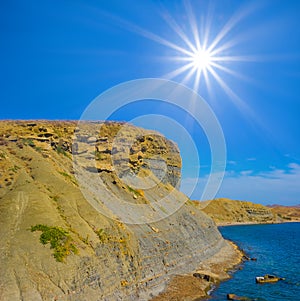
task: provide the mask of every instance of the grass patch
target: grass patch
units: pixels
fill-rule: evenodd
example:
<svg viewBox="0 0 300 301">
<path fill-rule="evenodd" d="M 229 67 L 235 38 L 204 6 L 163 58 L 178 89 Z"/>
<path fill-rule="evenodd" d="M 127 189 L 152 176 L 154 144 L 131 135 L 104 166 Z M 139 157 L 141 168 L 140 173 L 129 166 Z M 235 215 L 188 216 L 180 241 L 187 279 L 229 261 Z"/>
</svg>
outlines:
<svg viewBox="0 0 300 301">
<path fill-rule="evenodd" d="M 57 203 L 59 199 L 59 196 L 55 195 L 49 197 L 52 199 Z"/>
<path fill-rule="evenodd" d="M 35 147 L 35 144 L 33 140 L 29 138 L 26 138 L 22 139 L 23 144 L 26 145 L 30 146 L 31 147 Z"/>
<path fill-rule="evenodd" d="M 71 181 L 74 185 L 78 186 L 78 184 L 74 178 L 74 177 L 69 174 L 65 172 L 60 172 L 59 170 L 59 173 L 67 179 Z"/>
<path fill-rule="evenodd" d="M 34 139 L 29 138 L 26 138 L 22 139 L 23 144 L 31 147 L 35 149 L 36 151 L 41 152 L 42 152 L 42 148 L 35 145 L 34 141 L 32 140 Z"/>
<path fill-rule="evenodd" d="M 83 238 L 83 237 L 79 235 L 79 237 L 83 243 L 87 244 L 85 245 L 90 245 L 89 240 L 89 235 L 87 234 L 86 238 Z"/>
<path fill-rule="evenodd" d="M 62 155 L 67 156 L 67 152 L 60 146 L 58 145 L 56 148 L 56 152 L 59 154 L 64 154 Z"/>
<path fill-rule="evenodd" d="M 97 234 L 97 235 L 100 241 L 103 243 L 107 242 L 110 238 L 111 237 L 107 234 L 109 233 L 106 233 L 104 229 L 100 229 L 94 232 Z"/>
<path fill-rule="evenodd" d="M 72 179 L 71 175 L 67 174 L 69 173 L 63 172 L 59 172 L 60 174 L 69 179 L 72 180 Z"/>
<path fill-rule="evenodd" d="M 53 149 L 59 154 L 61 154 L 70 159 L 72 159 L 72 157 L 70 153 L 69 153 L 60 146 L 59 145 L 55 148 Z"/>
<path fill-rule="evenodd" d="M 16 165 L 12 166 L 14 167 L 9 168 L 9 171 L 11 171 L 15 173 L 20 169 L 20 167 Z"/>
<path fill-rule="evenodd" d="M 69 232 L 63 228 L 44 225 L 43 224 L 39 224 L 31 227 L 31 232 L 40 231 L 43 233 L 40 236 L 40 242 L 44 245 L 50 243 L 50 248 L 54 250 L 53 257 L 59 262 L 64 262 L 65 258 L 72 253 L 74 254 L 78 254 L 78 250 L 75 245 L 73 240 L 69 234 Z"/>
<path fill-rule="evenodd" d="M 41 153 L 42 152 L 42 148 L 37 146 L 36 146 L 33 148 L 37 151 Z"/>
<path fill-rule="evenodd" d="M 137 190 L 128 185 L 127 186 L 128 190 L 133 193 L 139 196 L 144 196 L 144 192 L 141 190 Z"/>
</svg>

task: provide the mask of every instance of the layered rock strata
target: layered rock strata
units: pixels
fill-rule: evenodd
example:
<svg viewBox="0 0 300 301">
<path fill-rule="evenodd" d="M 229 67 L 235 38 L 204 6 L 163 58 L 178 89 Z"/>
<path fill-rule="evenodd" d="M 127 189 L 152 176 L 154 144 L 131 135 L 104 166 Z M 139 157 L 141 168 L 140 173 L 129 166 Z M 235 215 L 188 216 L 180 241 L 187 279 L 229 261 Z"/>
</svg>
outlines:
<svg viewBox="0 0 300 301">
<path fill-rule="evenodd" d="M 204 261 L 220 251 L 226 244 L 212 220 L 177 190 L 180 182 L 181 160 L 177 146 L 158 133 L 118 123 L 100 123 L 100 130 L 93 131 L 88 125 L 78 129 L 76 122 L 66 121 L 57 122 L 43 121 L 0 121 L 0 235 L 1 239 L 0 256 L 0 300 L 148 300 L 162 291 L 172 275 L 192 272 Z M 103 198 L 109 193 L 112 203 L 114 196 L 131 205 L 146 205 L 161 218 L 155 222 L 132 224 L 126 224 L 108 206 L 108 200 Z M 79 183 L 73 161 L 73 156 L 79 158 L 81 163 L 80 168 L 88 174 L 97 176 L 101 184 L 91 183 L 92 191 L 83 192 L 82 183 Z M 140 182 L 145 178 L 146 188 L 140 189 L 130 186 L 126 180 L 129 176 L 138 176 Z M 97 202 L 95 206 L 87 200 L 87 194 L 92 195 L 97 190 Z M 158 206 L 159 201 L 165 197 L 165 207 Z M 174 208 L 173 204 L 178 204 L 178 210 L 171 212 Z"/>
</svg>

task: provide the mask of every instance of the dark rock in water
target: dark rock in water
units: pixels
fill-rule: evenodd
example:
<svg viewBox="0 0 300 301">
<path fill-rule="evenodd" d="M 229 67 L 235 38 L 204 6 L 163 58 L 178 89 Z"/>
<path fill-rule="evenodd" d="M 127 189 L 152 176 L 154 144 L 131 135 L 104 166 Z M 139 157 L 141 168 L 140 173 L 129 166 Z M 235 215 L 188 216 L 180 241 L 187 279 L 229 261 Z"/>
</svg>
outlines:
<svg viewBox="0 0 300 301">
<path fill-rule="evenodd" d="M 244 255 L 242 259 L 244 260 L 242 261 L 257 261 L 257 258 L 252 258 L 246 255 Z"/>
<path fill-rule="evenodd" d="M 227 299 L 229 300 L 244 301 L 250 301 L 253 300 L 247 297 L 242 296 L 238 296 L 234 294 L 227 294 Z"/>
<path fill-rule="evenodd" d="M 257 261 L 257 258 L 252 258 L 246 255 L 244 255 L 242 259 L 245 261 Z"/>
</svg>

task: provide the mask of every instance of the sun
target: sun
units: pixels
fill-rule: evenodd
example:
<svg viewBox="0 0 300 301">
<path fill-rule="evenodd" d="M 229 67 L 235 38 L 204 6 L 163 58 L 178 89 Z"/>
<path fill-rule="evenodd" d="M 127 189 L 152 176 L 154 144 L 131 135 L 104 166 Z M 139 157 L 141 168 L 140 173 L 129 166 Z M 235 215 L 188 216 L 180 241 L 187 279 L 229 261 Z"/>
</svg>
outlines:
<svg viewBox="0 0 300 301">
<path fill-rule="evenodd" d="M 213 60 L 213 56 L 212 55 L 209 51 L 204 49 L 201 49 L 196 51 L 191 55 L 190 60 L 191 61 L 193 65 L 192 67 L 200 71 L 205 70 L 207 70 L 211 65 Z"/>
<path fill-rule="evenodd" d="M 171 50 L 170 54 L 161 58 L 165 61 L 177 63 L 169 65 L 177 67 L 161 77 L 172 80 L 180 79 L 181 83 L 191 87 L 197 92 L 203 92 L 203 89 L 207 90 L 209 95 L 213 95 L 213 84 L 219 85 L 228 96 L 231 101 L 243 111 L 250 111 L 245 103 L 226 82 L 228 75 L 235 77 L 239 80 L 253 81 L 235 69 L 233 64 L 244 62 L 252 62 L 256 60 L 257 56 L 245 55 L 238 55 L 233 52 L 235 48 L 240 42 L 241 36 L 236 37 L 230 32 L 236 28 L 239 22 L 252 11 L 251 7 L 240 10 L 235 13 L 216 30 L 212 30 L 214 18 L 214 14 L 208 12 L 206 16 L 202 14 L 193 14 L 199 11 L 193 8 L 189 0 L 183 1 L 184 6 L 183 13 L 185 17 L 185 22 L 179 23 L 167 10 L 163 10 L 162 17 L 175 34 L 172 39 L 163 37 L 163 35 L 152 32 L 135 25 L 128 22 L 123 23 L 128 29 L 153 41 L 166 47 Z"/>
</svg>

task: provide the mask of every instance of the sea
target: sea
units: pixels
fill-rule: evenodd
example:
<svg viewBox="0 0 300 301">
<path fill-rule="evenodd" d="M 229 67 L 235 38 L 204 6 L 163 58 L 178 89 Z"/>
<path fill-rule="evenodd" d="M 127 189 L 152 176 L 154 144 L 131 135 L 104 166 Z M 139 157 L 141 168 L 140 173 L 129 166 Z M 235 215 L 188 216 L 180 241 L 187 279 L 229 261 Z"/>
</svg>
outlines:
<svg viewBox="0 0 300 301">
<path fill-rule="evenodd" d="M 224 238 L 228 239 L 234 242 L 252 258 L 256 258 L 256 261 L 247 261 L 243 263 L 241 267 L 232 273 L 230 280 L 223 282 L 212 292 L 209 300 L 220 301 L 226 301 L 228 292 L 229 293 L 246 298 L 241 300 L 274 301 L 300 301 L 300 223 L 283 223 L 281 224 L 251 225 L 228 226 L 219 228 Z M 275 283 L 256 284 L 255 280 L 255 276 L 262 276 L 266 274 L 272 274 L 286 279 Z"/>
</svg>

